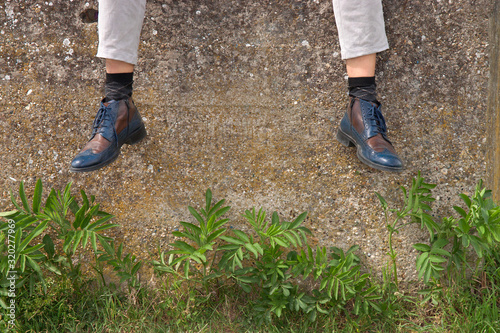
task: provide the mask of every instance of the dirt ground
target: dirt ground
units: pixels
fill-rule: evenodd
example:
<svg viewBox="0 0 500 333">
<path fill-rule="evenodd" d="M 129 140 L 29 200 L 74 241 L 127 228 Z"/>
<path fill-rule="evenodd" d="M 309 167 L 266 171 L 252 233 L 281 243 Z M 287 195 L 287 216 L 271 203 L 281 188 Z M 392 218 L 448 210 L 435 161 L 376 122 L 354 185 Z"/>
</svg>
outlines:
<svg viewBox="0 0 500 333">
<path fill-rule="evenodd" d="M 336 129 L 347 105 L 345 70 L 340 54 L 332 6 L 329 0 L 275 1 L 206 0 L 148 1 L 133 96 L 149 130 L 147 139 L 137 145 L 123 148 L 121 157 L 110 166 L 96 172 L 81 174 L 68 172 L 69 163 L 90 136 L 92 121 L 102 97 L 104 72 L 102 60 L 95 58 L 97 43 L 97 24 L 84 24 L 78 15 L 87 8 L 97 8 L 97 1 L 61 0 L 0 0 L 0 129 L 1 133 L 0 210 L 11 210 L 8 189 L 16 189 L 23 180 L 30 193 L 39 177 L 47 188 L 61 188 L 73 181 L 73 190 L 94 194 L 104 210 L 116 215 L 115 222 L 123 226 L 112 234 L 143 259 L 172 240 L 170 233 L 189 217 L 186 205 L 199 206 L 206 188 L 211 188 L 216 199 L 225 198 L 231 207 L 232 227 L 244 229 L 242 213 L 253 206 L 275 211 L 288 221 L 304 211 L 310 212 L 305 223 L 314 233 L 313 243 L 344 248 L 357 244 L 367 265 L 377 271 L 387 263 L 387 235 L 375 190 L 387 198 L 391 205 L 400 204 L 399 186 L 408 185 L 419 170 L 429 182 L 437 183 L 434 215 L 438 218 L 451 214 L 451 206 L 460 204 L 458 193 L 471 193 L 480 178 L 485 178 L 487 84 L 489 71 L 488 18 L 492 6 L 490 0 L 383 1 L 390 49 L 380 54 L 377 66 L 378 93 L 389 128 L 389 136 L 407 165 L 404 173 L 385 173 L 368 168 L 357 160 L 355 150 L 343 147 L 335 139 Z M 396 237 L 400 264 L 404 279 L 415 279 L 413 243 L 425 240 L 427 233 L 411 226 Z"/>
</svg>

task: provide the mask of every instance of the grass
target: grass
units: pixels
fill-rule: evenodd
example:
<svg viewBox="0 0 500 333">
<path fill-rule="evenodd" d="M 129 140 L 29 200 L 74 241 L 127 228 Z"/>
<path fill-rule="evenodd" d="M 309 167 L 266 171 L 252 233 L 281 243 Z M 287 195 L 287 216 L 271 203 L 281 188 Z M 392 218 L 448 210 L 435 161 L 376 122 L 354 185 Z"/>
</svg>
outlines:
<svg viewBox="0 0 500 333">
<path fill-rule="evenodd" d="M 223 286 L 206 296 L 193 291 L 172 290 L 168 287 L 142 287 L 132 294 L 112 287 L 100 288 L 90 279 L 78 293 L 69 282 L 51 280 L 46 296 L 39 289 L 33 296 L 21 295 L 17 315 L 17 325 L 13 332 L 230 332 L 500 332 L 500 277 L 497 271 L 483 274 L 482 281 L 472 280 L 462 280 L 443 290 L 437 305 L 427 302 L 422 304 L 417 293 L 386 295 L 387 308 L 381 314 L 371 317 L 358 317 L 338 310 L 332 315 L 319 315 L 313 324 L 295 312 L 286 311 L 270 324 L 259 326 L 253 319 L 250 304 L 253 297 L 232 286 Z"/>
</svg>

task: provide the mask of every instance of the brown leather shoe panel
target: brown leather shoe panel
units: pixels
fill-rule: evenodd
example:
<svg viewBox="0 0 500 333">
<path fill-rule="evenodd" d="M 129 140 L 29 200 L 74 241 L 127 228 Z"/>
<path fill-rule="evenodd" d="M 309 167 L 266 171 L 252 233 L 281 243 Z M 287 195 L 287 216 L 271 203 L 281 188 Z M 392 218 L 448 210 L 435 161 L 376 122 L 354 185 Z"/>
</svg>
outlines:
<svg viewBox="0 0 500 333">
<path fill-rule="evenodd" d="M 354 102 L 351 101 L 349 105 L 350 105 L 349 115 L 351 123 L 354 128 L 358 133 L 362 133 L 364 130 L 364 125 L 359 100 L 355 99 L 354 98 Z"/>
<path fill-rule="evenodd" d="M 100 134 L 96 134 L 93 139 L 88 142 L 83 148 L 82 151 L 89 150 L 87 149 L 92 149 L 92 153 L 96 154 L 101 152 L 108 148 L 110 144 L 110 142 L 101 135 Z"/>
<path fill-rule="evenodd" d="M 136 111 L 136 108 L 132 100 L 133 99 L 128 99 L 129 104 L 130 108 L 129 112 L 128 112 L 127 103 L 123 100 L 119 102 L 119 107 L 118 114 L 115 126 L 116 133 L 119 134 L 122 130 L 126 128 L 129 123 L 132 119 Z M 128 118 L 127 120 L 127 116 L 128 114 Z"/>
<path fill-rule="evenodd" d="M 396 152 L 392 145 L 392 144 L 385 140 L 381 134 L 380 133 L 375 136 L 370 138 L 366 141 L 367 145 L 371 147 L 373 150 L 377 152 L 381 152 L 387 149 L 391 152 L 395 154 L 396 154 Z"/>
</svg>

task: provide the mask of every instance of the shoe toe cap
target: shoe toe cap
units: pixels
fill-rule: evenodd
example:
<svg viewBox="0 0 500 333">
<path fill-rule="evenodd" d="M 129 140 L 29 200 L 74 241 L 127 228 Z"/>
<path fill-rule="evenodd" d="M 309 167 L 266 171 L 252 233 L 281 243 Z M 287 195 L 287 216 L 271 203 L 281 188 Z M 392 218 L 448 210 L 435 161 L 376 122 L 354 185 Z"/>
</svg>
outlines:
<svg viewBox="0 0 500 333">
<path fill-rule="evenodd" d="M 364 149 L 360 153 L 358 149 L 358 156 L 362 162 L 370 166 L 380 170 L 387 171 L 401 171 L 404 169 L 404 165 L 402 161 L 398 155 L 393 153 L 386 149 L 381 152 L 377 152 L 373 150 L 369 149 Z"/>
<path fill-rule="evenodd" d="M 86 168 L 95 164 L 98 163 L 97 156 L 95 155 L 79 154 L 72 160 L 71 165 L 70 163 L 72 169 L 79 169 Z"/>
<path fill-rule="evenodd" d="M 373 154 L 371 159 L 375 164 L 380 165 L 382 169 L 386 170 L 389 169 L 393 170 L 398 171 L 402 170 L 404 168 L 403 163 L 399 156 L 393 153 L 386 149 L 386 150 L 382 151 L 384 152 Z"/>
<path fill-rule="evenodd" d="M 72 161 L 70 166 L 72 170 L 79 170 L 84 169 L 91 168 L 96 165 L 98 165 L 108 158 L 109 153 L 106 151 L 96 154 L 92 153 L 92 149 L 88 149 L 79 153 Z"/>
</svg>

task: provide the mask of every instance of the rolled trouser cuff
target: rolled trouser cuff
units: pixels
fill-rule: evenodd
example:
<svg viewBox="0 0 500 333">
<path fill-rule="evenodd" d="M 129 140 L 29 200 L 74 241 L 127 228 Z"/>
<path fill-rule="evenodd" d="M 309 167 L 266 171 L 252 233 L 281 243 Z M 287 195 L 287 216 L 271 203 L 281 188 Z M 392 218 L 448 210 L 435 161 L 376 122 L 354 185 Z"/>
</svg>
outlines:
<svg viewBox="0 0 500 333">
<path fill-rule="evenodd" d="M 387 37 L 385 31 L 385 26 L 383 14 L 383 9 L 381 0 L 333 0 L 334 13 L 338 32 L 342 59 L 348 59 L 380 52 L 389 48 Z"/>
<path fill-rule="evenodd" d="M 97 57 L 122 61 L 136 65 L 138 56 L 138 49 L 145 10 L 146 0 L 99 0 L 99 16 L 98 20 L 99 42 Z"/>
</svg>

